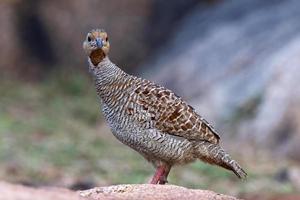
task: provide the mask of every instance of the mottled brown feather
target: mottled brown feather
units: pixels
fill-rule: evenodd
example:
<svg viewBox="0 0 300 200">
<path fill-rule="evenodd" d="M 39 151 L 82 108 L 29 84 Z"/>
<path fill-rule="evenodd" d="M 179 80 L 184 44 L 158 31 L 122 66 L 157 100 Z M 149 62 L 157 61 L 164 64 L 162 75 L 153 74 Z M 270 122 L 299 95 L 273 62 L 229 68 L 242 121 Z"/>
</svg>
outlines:
<svg viewBox="0 0 300 200">
<path fill-rule="evenodd" d="M 211 125 L 195 112 L 195 110 L 179 97 L 171 91 L 153 83 L 149 81 L 143 80 L 141 84 L 136 88 L 135 93 L 137 96 L 137 101 L 141 106 L 143 110 L 143 113 L 148 113 L 152 117 L 148 120 L 153 120 L 155 128 L 167 134 L 179 136 L 185 138 L 189 140 L 204 140 L 210 142 L 214 144 L 218 144 L 220 138 L 218 134 Z M 135 112 L 139 112 L 138 110 Z"/>
</svg>

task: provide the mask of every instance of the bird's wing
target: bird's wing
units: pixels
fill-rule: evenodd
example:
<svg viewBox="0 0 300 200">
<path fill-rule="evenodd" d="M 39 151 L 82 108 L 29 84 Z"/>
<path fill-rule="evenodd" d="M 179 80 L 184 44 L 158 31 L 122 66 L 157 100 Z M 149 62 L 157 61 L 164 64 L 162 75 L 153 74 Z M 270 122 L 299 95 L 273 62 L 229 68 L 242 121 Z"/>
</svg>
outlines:
<svg viewBox="0 0 300 200">
<path fill-rule="evenodd" d="M 219 141 L 220 137 L 211 125 L 204 119 L 196 113 L 194 109 L 179 97 L 169 90 L 162 87 L 151 82 L 146 80 L 142 80 L 137 86 L 134 91 L 135 95 L 135 101 L 138 105 L 139 109 L 134 112 L 139 112 L 137 116 L 144 119 L 146 118 L 145 122 L 150 123 L 150 127 L 155 128 L 162 132 L 169 134 L 178 136 L 183 137 L 189 140 L 205 140 L 212 143 L 217 144 Z"/>
</svg>

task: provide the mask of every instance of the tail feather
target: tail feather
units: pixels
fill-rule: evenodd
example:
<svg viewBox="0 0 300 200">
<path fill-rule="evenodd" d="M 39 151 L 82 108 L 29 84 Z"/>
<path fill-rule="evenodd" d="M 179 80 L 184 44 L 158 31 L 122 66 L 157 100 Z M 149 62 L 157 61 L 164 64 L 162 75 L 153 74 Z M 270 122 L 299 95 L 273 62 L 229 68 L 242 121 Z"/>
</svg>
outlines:
<svg viewBox="0 0 300 200">
<path fill-rule="evenodd" d="M 212 164 L 220 166 L 226 169 L 230 170 L 236 174 L 239 178 L 244 179 L 247 177 L 247 174 L 237 162 L 230 157 L 228 153 L 226 153 L 224 149 L 217 144 L 213 144 L 206 141 L 202 141 L 199 143 L 197 143 L 196 152 L 197 156 L 203 161 Z"/>
<path fill-rule="evenodd" d="M 223 167 L 232 171 L 241 179 L 246 179 L 247 175 L 247 174 L 242 168 L 235 160 L 231 160 L 230 163 L 225 163 L 225 165 L 220 165 Z"/>
</svg>

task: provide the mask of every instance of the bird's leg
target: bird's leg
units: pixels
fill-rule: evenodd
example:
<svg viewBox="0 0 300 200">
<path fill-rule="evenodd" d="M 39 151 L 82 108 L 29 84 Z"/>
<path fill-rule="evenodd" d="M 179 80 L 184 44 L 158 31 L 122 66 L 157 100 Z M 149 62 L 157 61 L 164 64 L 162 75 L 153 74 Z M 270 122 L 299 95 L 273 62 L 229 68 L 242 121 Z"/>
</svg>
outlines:
<svg viewBox="0 0 300 200">
<path fill-rule="evenodd" d="M 159 184 L 163 184 L 168 183 L 167 178 L 171 168 L 170 166 L 165 166 L 163 175 L 160 177 Z"/>
<path fill-rule="evenodd" d="M 163 177 L 164 171 L 164 166 L 160 166 L 158 167 L 157 167 L 156 171 L 150 183 L 153 184 L 158 184 L 160 181 L 162 175 Z"/>
<path fill-rule="evenodd" d="M 157 167 L 156 171 L 150 183 L 153 184 L 163 184 L 167 183 L 167 177 L 171 168 L 171 167 L 163 165 L 162 165 L 158 167 Z"/>
</svg>

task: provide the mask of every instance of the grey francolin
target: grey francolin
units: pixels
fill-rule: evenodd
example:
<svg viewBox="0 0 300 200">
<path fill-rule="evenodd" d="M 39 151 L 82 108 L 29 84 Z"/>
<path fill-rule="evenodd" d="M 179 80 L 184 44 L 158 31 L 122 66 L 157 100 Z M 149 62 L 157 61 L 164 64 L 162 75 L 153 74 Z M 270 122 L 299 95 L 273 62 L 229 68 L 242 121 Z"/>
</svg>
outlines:
<svg viewBox="0 0 300 200">
<path fill-rule="evenodd" d="M 107 34 L 104 30 L 96 29 L 88 33 L 86 38 L 83 43 L 83 47 L 88 57 L 89 67 L 91 73 L 95 81 L 96 90 L 101 102 L 103 114 L 115 137 L 123 143 L 140 153 L 143 157 L 154 165 L 156 170 L 151 182 L 153 184 L 165 184 L 172 165 L 184 164 L 189 163 L 198 159 L 208 163 L 217 165 L 232 171 L 240 178 L 246 178 L 246 173 L 237 162 L 232 159 L 219 145 L 220 137 L 214 128 L 205 120 L 189 105 L 171 91 L 150 81 L 127 74 L 109 60 L 108 54 L 110 46 Z"/>
</svg>

